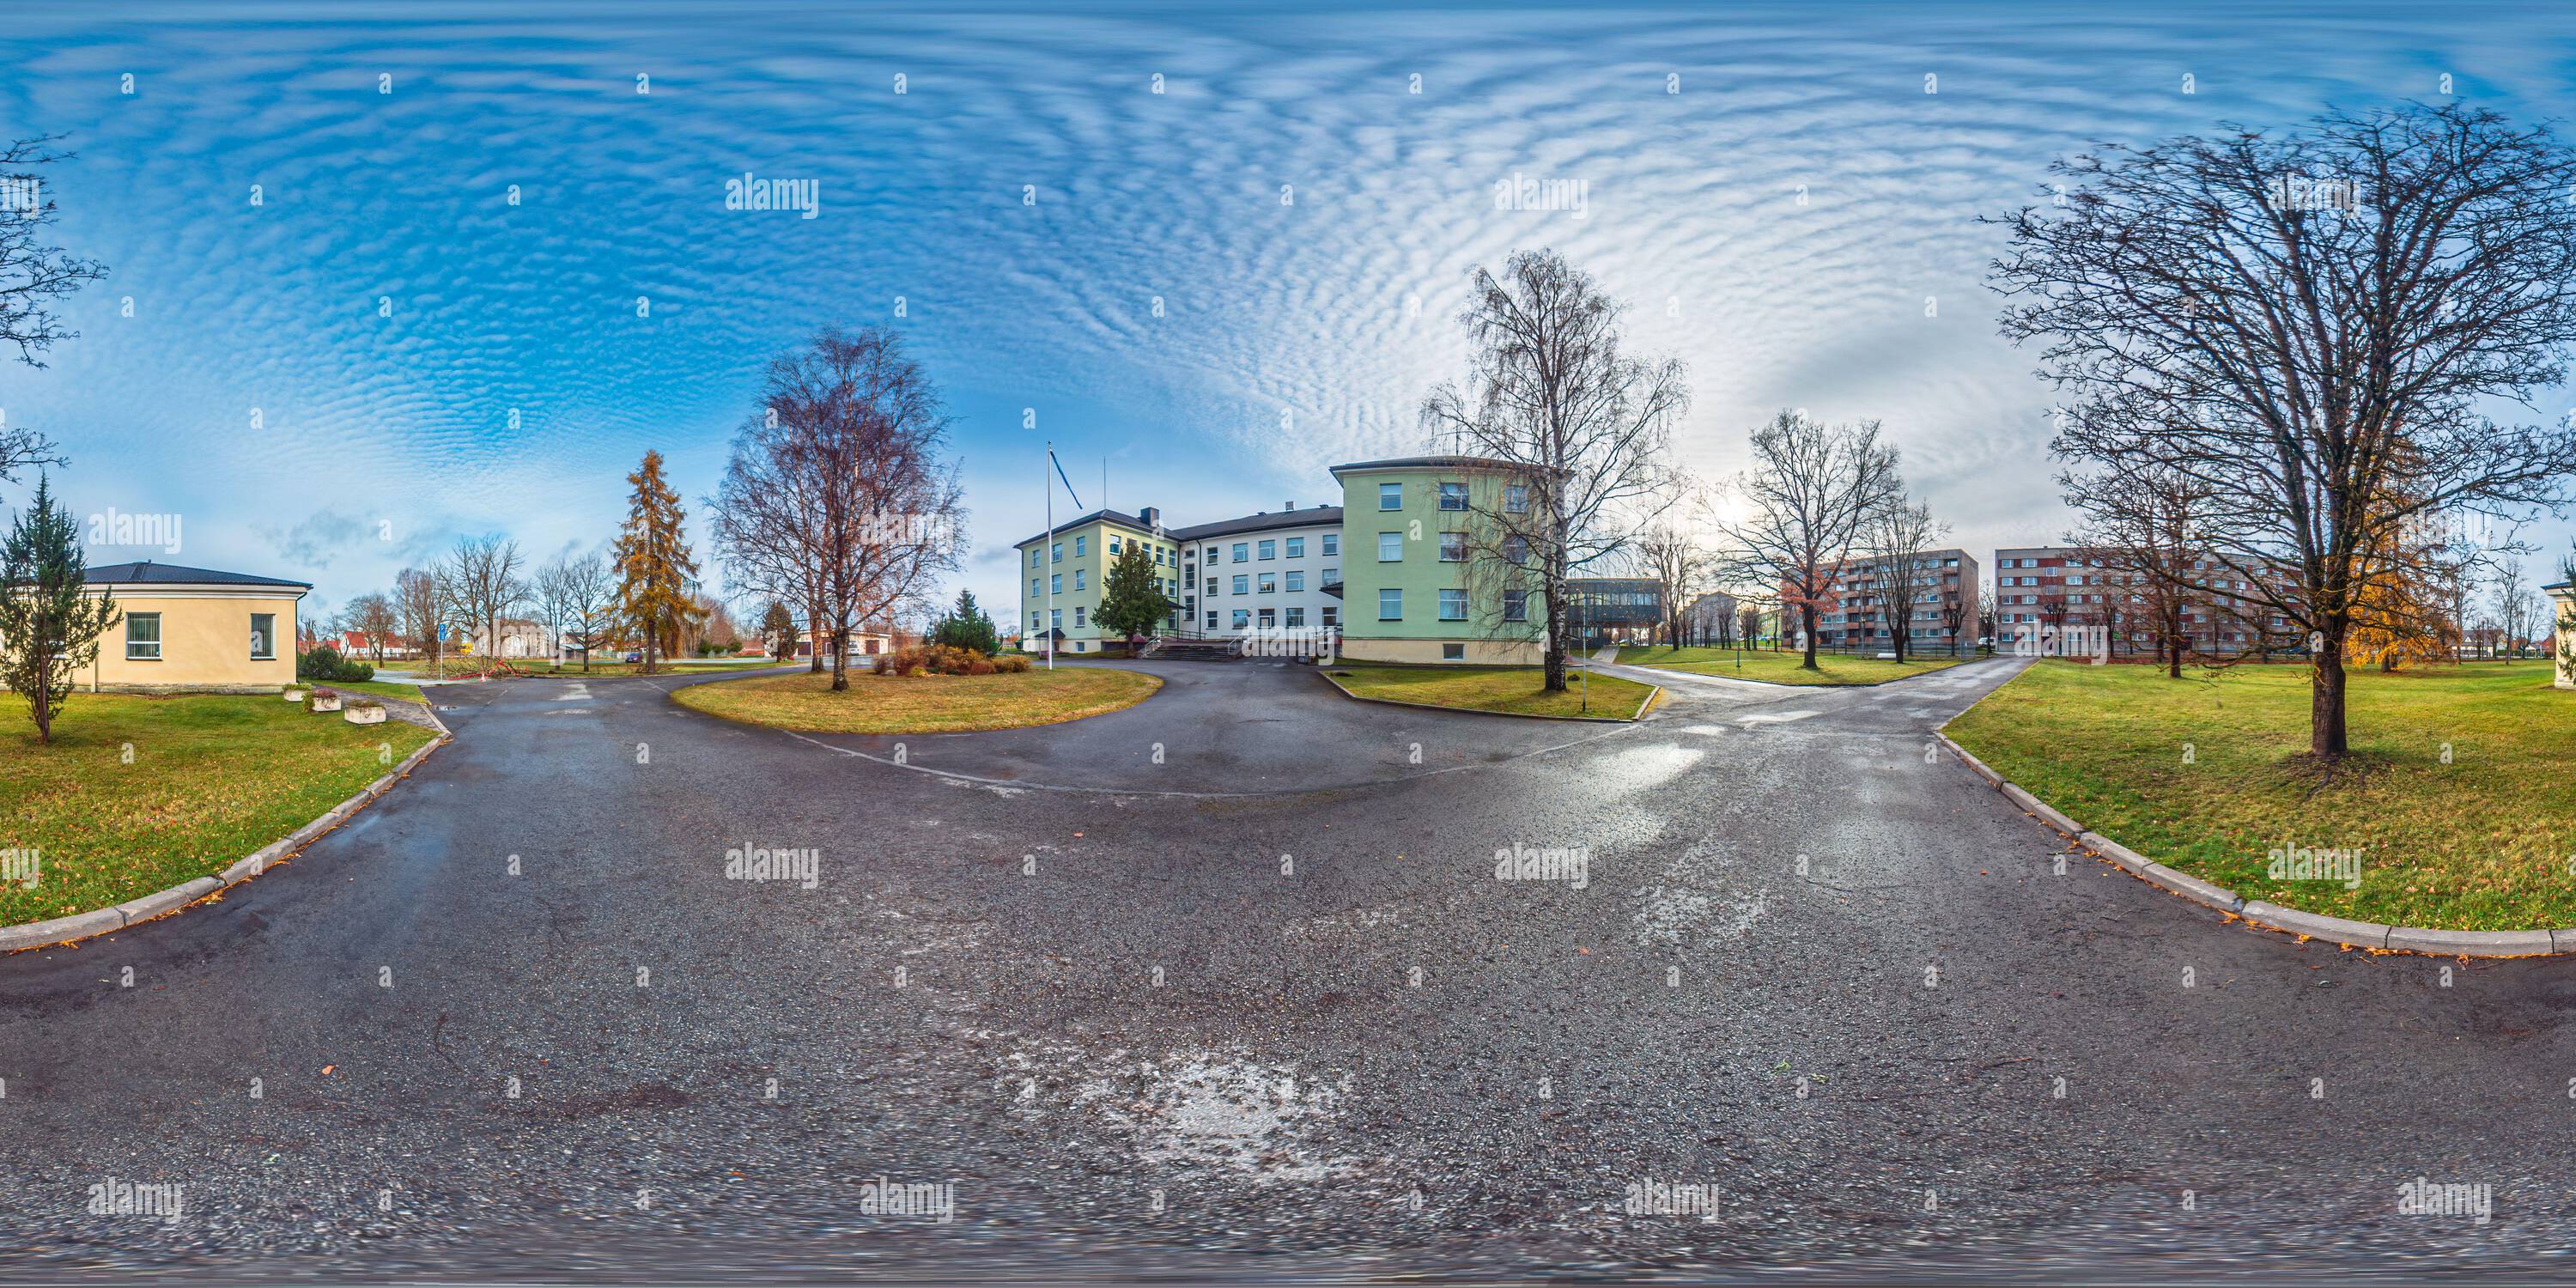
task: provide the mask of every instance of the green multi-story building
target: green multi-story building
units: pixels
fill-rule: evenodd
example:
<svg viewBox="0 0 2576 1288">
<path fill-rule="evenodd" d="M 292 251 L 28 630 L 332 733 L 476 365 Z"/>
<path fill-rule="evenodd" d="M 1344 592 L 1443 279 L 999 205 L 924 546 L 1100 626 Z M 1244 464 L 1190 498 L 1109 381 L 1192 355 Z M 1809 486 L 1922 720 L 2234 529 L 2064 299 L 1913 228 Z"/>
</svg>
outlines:
<svg viewBox="0 0 2576 1288">
<path fill-rule="evenodd" d="M 1095 622 L 1109 570 L 1131 543 L 1145 548 L 1154 563 L 1158 585 L 1177 606 L 1183 599 L 1181 546 L 1163 532 L 1159 510 L 1150 506 L 1133 515 L 1105 509 L 1085 514 L 1020 543 L 1021 647 L 1027 652 L 1044 652 L 1051 633 L 1059 653 L 1097 653 L 1108 636 Z M 1176 610 L 1169 624 L 1178 628 L 1182 618 Z"/>
<path fill-rule="evenodd" d="M 1531 502 L 1524 475 L 1504 462 L 1465 456 L 1424 456 L 1343 464 L 1330 470 L 1343 489 L 1342 656 L 1365 661 L 1534 665 L 1544 659 L 1545 601 L 1534 570 L 1525 572 L 1505 558 L 1497 517 L 1526 513 Z"/>
</svg>

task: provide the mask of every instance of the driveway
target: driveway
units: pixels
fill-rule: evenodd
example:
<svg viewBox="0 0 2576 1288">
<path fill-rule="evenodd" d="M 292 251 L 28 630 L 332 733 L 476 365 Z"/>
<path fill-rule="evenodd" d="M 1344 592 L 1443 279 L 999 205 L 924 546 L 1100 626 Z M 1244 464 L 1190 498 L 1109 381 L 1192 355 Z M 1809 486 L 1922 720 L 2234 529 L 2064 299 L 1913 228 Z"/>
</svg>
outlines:
<svg viewBox="0 0 2576 1288">
<path fill-rule="evenodd" d="M 1768 690 L 1676 679 L 1672 704 L 1636 727 L 1528 723 L 1346 703 L 1297 670 L 1161 663 L 1167 690 L 1134 710 L 1038 732 L 902 740 L 806 738 L 705 718 L 666 701 L 667 680 L 508 682 L 441 689 L 458 740 L 358 820 L 222 902 L 84 946 L 0 958 L 0 1275 L 850 1278 L 865 1273 L 1071 1275 L 1933 1273 L 2042 1279 L 2291 1270 L 2343 1278 L 2557 1274 L 2568 1239 L 2569 965 L 2370 957 L 2242 929 L 2062 847 L 1927 742 L 1926 733 L 2021 665 L 1985 661 L 1878 688 Z M 2398 1185 L 2416 1178 L 2492 1186 L 2492 1220 L 2400 1215 Z M 176 1220 L 88 1212 L 94 1184 L 181 1185 Z M 814 851 L 814 885 L 727 879 L 727 850 Z M 877 1180 L 952 1187 L 953 1220 L 875 1212 Z M 1716 1217 L 1624 1212 L 1632 1189 L 1715 1186 Z M 1497 850 L 1588 880 L 1497 880 Z"/>
</svg>

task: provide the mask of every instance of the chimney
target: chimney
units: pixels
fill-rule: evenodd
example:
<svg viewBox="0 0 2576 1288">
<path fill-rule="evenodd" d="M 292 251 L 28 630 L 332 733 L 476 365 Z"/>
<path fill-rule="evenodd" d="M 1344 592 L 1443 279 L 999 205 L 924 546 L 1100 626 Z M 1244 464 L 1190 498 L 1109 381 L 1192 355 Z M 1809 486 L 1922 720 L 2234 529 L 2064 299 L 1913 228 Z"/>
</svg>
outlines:
<svg viewBox="0 0 2576 1288">
<path fill-rule="evenodd" d="M 1296 508 L 1296 504 L 1293 499 L 1284 503 L 1283 507 L 1283 511 L 1288 512 L 1293 512 Z"/>
<path fill-rule="evenodd" d="M 1157 533 L 1161 531 L 1159 507 L 1142 507 L 1138 513 L 1138 517 L 1145 527 Z"/>
</svg>

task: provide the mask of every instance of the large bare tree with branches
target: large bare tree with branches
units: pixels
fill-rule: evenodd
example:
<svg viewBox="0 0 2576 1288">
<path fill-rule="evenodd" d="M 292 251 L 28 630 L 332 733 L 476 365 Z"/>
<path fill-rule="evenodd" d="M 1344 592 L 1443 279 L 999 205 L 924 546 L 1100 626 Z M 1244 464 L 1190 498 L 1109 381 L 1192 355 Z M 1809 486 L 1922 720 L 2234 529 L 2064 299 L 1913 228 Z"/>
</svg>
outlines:
<svg viewBox="0 0 2576 1288">
<path fill-rule="evenodd" d="M 1434 389 L 1421 408 L 1423 424 L 1446 450 L 1499 464 L 1503 486 L 1468 490 L 1467 554 L 1470 581 L 1532 580 L 1544 601 L 1544 689 L 1565 691 L 1569 634 L 1567 580 L 1626 551 L 1636 533 L 1670 508 L 1670 424 L 1689 408 L 1686 368 L 1675 358 L 1650 361 L 1623 353 L 1619 322 L 1622 306 L 1555 250 L 1514 253 L 1500 278 L 1480 266 L 1473 275 L 1470 303 L 1459 316 L 1474 349 L 1468 379 Z M 1489 622 L 1504 621 L 1504 595 L 1494 594 L 1481 609 Z"/>
<path fill-rule="evenodd" d="M 57 219 L 57 207 L 40 169 L 73 157 L 52 147 L 61 136 L 41 136 L 0 143 L 0 345 L 14 346 L 18 361 L 39 369 L 46 365 L 39 356 L 59 340 L 77 337 L 60 322 L 55 308 L 81 286 L 105 276 L 105 265 L 50 244 L 47 230 Z M 65 464 L 65 460 L 50 441 L 25 424 L 11 425 L 0 419 L 0 482 L 10 481 L 21 467 Z"/>
<path fill-rule="evenodd" d="M 1865 546 L 1869 553 L 1874 585 L 1884 607 L 1892 649 L 1900 663 L 1911 651 L 1915 615 L 1920 604 L 1933 603 L 1937 615 L 1943 572 L 1933 564 L 1932 554 L 1949 529 L 1934 519 L 1925 503 L 1901 500 L 1880 508 L 1867 524 Z"/>
<path fill-rule="evenodd" d="M 1802 667 L 1817 670 L 1818 615 L 1837 601 L 1836 585 L 1879 514 L 1900 502 L 1904 492 L 1895 449 L 1880 442 L 1878 421 L 1827 427 L 1799 412 L 1783 411 L 1751 436 L 1755 463 L 1731 484 L 1747 513 L 1723 526 L 1728 564 L 1735 579 L 1776 587 L 1781 610 L 1796 614 L 1804 636 Z"/>
<path fill-rule="evenodd" d="M 782 605 L 802 605 L 807 623 L 817 627 L 827 619 L 829 602 L 816 489 L 796 474 L 801 460 L 793 448 L 795 432 L 782 423 L 774 406 L 752 415 L 736 435 L 728 465 L 715 496 L 707 501 L 717 550 L 724 563 L 728 590 Z M 812 651 L 809 672 L 821 673 L 825 662 L 823 649 Z"/>
<path fill-rule="evenodd" d="M 938 392 L 892 330 L 869 326 L 852 333 L 828 329 L 808 344 L 772 361 L 763 399 L 782 431 L 778 474 L 803 495 L 793 510 L 807 526 L 804 541 L 822 574 L 821 615 L 812 622 L 832 648 L 832 688 L 847 689 L 846 657 L 852 632 L 865 623 L 890 623 L 906 607 L 920 607 L 943 574 L 957 567 L 963 539 L 962 493 L 957 464 L 945 458 L 947 419 Z"/>
<path fill-rule="evenodd" d="M 2204 533 L 2213 563 L 2257 605 L 2307 633 L 2313 666 L 2310 754 L 2331 758 L 2346 752 L 2344 647 L 2371 568 L 2423 517 L 2466 511 L 2512 518 L 2560 498 L 2576 468 L 2576 430 L 2495 424 L 2477 410 L 2490 397 L 2524 403 L 2562 380 L 2576 322 L 2576 160 L 2544 127 L 2515 128 L 2493 112 L 2454 104 L 2325 116 L 2283 133 L 2235 127 L 2215 138 L 2183 137 L 2140 149 L 2111 145 L 2057 162 L 2050 200 L 1998 218 L 2012 241 L 1990 280 L 2007 298 L 2000 325 L 2010 339 L 2043 342 L 2042 373 L 2067 400 L 2054 451 L 2081 462 L 2146 464 L 2179 471 L 2210 491 L 2212 515 Z"/>
</svg>

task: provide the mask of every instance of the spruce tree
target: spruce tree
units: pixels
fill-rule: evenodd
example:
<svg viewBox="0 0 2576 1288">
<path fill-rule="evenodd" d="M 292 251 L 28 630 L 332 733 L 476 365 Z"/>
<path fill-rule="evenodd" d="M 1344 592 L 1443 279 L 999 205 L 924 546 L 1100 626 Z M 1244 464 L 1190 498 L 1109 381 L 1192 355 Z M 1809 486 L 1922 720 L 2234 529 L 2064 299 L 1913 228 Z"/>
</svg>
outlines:
<svg viewBox="0 0 2576 1288">
<path fill-rule="evenodd" d="M 84 568 L 74 518 L 53 504 L 48 479 L 41 475 L 31 508 L 19 514 L 0 552 L 0 682 L 28 701 L 40 744 L 50 743 L 51 725 L 67 699 L 78 671 L 96 660 L 99 637 L 120 618 L 111 598 L 104 590 L 94 598 L 85 594 Z"/>
</svg>

